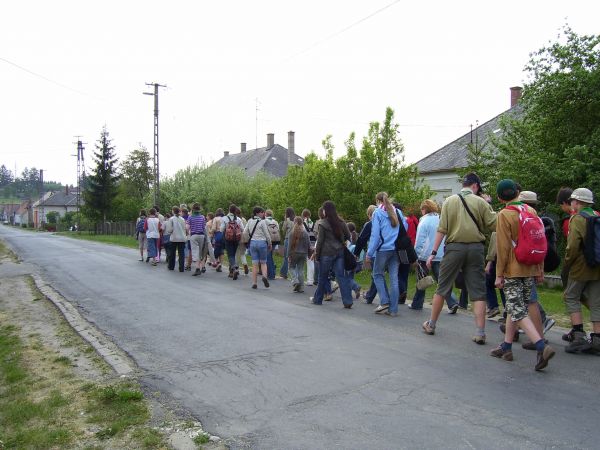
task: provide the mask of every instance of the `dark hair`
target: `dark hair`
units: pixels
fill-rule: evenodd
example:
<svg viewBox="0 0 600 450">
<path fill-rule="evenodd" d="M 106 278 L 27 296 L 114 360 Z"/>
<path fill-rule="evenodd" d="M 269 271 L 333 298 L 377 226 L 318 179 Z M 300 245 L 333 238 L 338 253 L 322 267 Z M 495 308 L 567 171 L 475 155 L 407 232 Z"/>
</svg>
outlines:
<svg viewBox="0 0 600 450">
<path fill-rule="evenodd" d="M 199 203 L 193 203 L 192 207 L 192 211 L 200 211 L 200 207 Z"/>
<path fill-rule="evenodd" d="M 146 216 L 147 214 L 146 215 L 146 211 L 145 209 L 141 209 L 139 215 L 142 216 Z"/>
<path fill-rule="evenodd" d="M 180 211 L 179 207 L 175 206 L 172 208 L 172 212 L 176 215 L 179 215 Z"/>
<path fill-rule="evenodd" d="M 569 203 L 569 200 L 571 195 L 573 191 L 571 188 L 567 187 L 562 187 L 558 192 L 556 199 L 556 203 L 560 205 L 561 205 L 565 203 Z"/>
<path fill-rule="evenodd" d="M 236 205 L 235 204 L 231 204 L 229 207 L 229 213 L 236 215 L 235 214 L 237 213 L 237 209 L 238 209 Z"/>
<path fill-rule="evenodd" d="M 323 210 L 325 214 L 325 218 L 329 223 L 332 229 L 334 236 L 339 239 L 343 239 L 343 233 L 342 222 L 337 213 L 336 207 L 333 201 L 325 201 L 323 204 Z"/>
<path fill-rule="evenodd" d="M 356 242 L 358 238 L 358 234 L 356 230 L 356 225 L 352 222 L 347 222 L 347 225 L 350 232 L 350 236 L 351 236 L 350 240 L 352 244 L 356 243 Z"/>
<path fill-rule="evenodd" d="M 206 218 L 209 220 L 211 220 L 215 217 L 214 213 L 210 212 L 209 211 L 206 215 Z"/>
<path fill-rule="evenodd" d="M 160 210 L 158 206 L 156 204 L 155 206 L 154 204 L 153 209 L 155 209 L 155 211 L 157 214 Z"/>
<path fill-rule="evenodd" d="M 265 211 L 264 210 L 263 208 L 259 206 L 255 206 L 253 209 L 253 216 L 256 216 L 261 213 Z"/>
<path fill-rule="evenodd" d="M 304 209 L 302 212 L 302 217 L 306 217 L 309 218 L 311 217 L 311 213 L 309 209 Z"/>
<path fill-rule="evenodd" d="M 157 211 L 156 210 L 155 208 L 151 208 L 149 211 L 150 216 L 151 215 L 155 215 Z"/>
<path fill-rule="evenodd" d="M 291 207 L 287 207 L 285 213 L 285 218 L 292 220 L 295 218 L 295 213 L 293 208 Z"/>
<path fill-rule="evenodd" d="M 222 208 L 218 208 L 215 212 L 215 215 L 219 217 L 220 217 L 224 216 L 224 212 Z"/>
<path fill-rule="evenodd" d="M 297 244 L 305 230 L 302 219 L 300 216 L 294 218 L 294 225 L 291 232 L 291 237 L 289 251 L 292 252 L 296 249 Z"/>
</svg>

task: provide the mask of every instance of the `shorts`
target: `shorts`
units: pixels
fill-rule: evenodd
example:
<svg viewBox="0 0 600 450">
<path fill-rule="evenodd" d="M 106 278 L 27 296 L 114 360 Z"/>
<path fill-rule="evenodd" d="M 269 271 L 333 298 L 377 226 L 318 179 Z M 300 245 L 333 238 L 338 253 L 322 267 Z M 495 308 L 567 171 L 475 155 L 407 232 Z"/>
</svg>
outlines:
<svg viewBox="0 0 600 450">
<path fill-rule="evenodd" d="M 267 242 L 263 240 L 251 240 L 249 249 L 252 261 L 253 264 L 266 263 L 267 259 L 268 247 Z"/>
<path fill-rule="evenodd" d="M 147 248 L 147 239 L 145 231 L 144 233 L 140 232 L 138 235 L 138 242 L 139 248 L 140 250 L 144 250 L 144 248 Z"/>
<path fill-rule="evenodd" d="M 586 281 L 581 281 L 569 279 L 564 293 L 564 297 L 567 311 L 569 314 L 581 312 L 581 307 L 583 296 L 587 301 L 586 303 L 590 311 L 590 318 L 592 322 L 600 322 L 600 280 Z"/>
<path fill-rule="evenodd" d="M 201 261 L 206 256 L 207 252 L 207 247 L 205 237 L 205 235 L 201 234 L 197 234 L 190 237 L 190 242 L 192 250 L 192 255 L 197 254 L 197 261 Z"/>
<path fill-rule="evenodd" d="M 484 247 L 483 243 L 447 243 L 444 250 L 444 255 L 440 264 L 440 272 L 438 286 L 436 293 L 444 298 L 448 298 L 451 294 L 454 283 L 460 271 L 462 271 L 466 288 L 469 294 L 471 301 L 485 301 L 486 297 L 485 272 L 485 262 Z"/>
<path fill-rule="evenodd" d="M 506 310 L 508 315 L 510 315 L 512 322 L 520 321 L 528 316 L 528 305 L 530 301 L 532 293 L 532 288 L 534 284 L 533 278 L 529 277 L 517 277 L 515 278 L 506 278 L 503 290 L 506 298 Z"/>
</svg>

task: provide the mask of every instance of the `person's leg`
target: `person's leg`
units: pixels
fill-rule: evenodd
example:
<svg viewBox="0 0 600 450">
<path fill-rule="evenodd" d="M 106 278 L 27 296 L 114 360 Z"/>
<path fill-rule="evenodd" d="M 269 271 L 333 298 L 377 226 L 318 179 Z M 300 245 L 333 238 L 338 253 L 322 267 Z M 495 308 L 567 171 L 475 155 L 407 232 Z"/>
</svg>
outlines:
<svg viewBox="0 0 600 450">
<path fill-rule="evenodd" d="M 298 287 L 298 291 L 301 292 L 304 290 L 304 284 L 305 286 L 304 277 L 304 265 L 307 260 L 306 256 L 303 253 L 302 256 L 298 257 L 296 260 L 297 279 Z"/>
<path fill-rule="evenodd" d="M 288 241 L 287 237 L 284 241 L 284 253 L 282 265 L 280 271 L 280 275 L 283 279 L 288 277 Z"/>
<path fill-rule="evenodd" d="M 316 291 L 315 292 L 313 300 L 313 303 L 318 304 L 322 304 L 324 296 L 326 293 L 326 283 L 328 280 L 328 273 L 331 267 L 333 261 L 333 257 L 327 256 L 321 256 L 319 263 L 319 279 Z"/>
<path fill-rule="evenodd" d="M 463 273 L 465 280 L 465 284 L 470 294 L 475 317 L 476 331 L 473 339 L 476 343 L 481 344 L 485 342 L 485 319 L 486 307 L 485 298 L 486 294 L 485 279 L 485 268 L 484 244 L 467 244 L 467 257 L 463 269 Z M 483 337 L 483 342 L 479 339 L 476 337 Z"/>
<path fill-rule="evenodd" d="M 342 299 L 343 304 L 348 307 L 352 305 L 353 301 L 350 279 L 347 274 L 344 268 L 344 261 L 343 252 L 341 252 L 334 258 L 333 268 L 339 288 Z"/>
<path fill-rule="evenodd" d="M 177 245 L 178 263 L 180 272 L 184 272 L 185 260 L 185 242 L 179 242 L 175 245 Z"/>
<path fill-rule="evenodd" d="M 252 283 L 254 288 L 257 284 L 258 269 L 260 260 L 260 255 L 259 246 L 257 241 L 251 241 L 249 248 L 252 262 Z"/>
<path fill-rule="evenodd" d="M 315 274 L 314 262 L 307 256 L 306 260 L 307 274 L 306 280 L 307 284 L 312 285 L 314 282 L 314 272 Z"/>
<path fill-rule="evenodd" d="M 186 269 L 191 269 L 192 261 L 192 253 L 191 242 L 192 241 L 188 240 L 186 242 L 186 250 L 187 258 L 186 265 Z"/>
<path fill-rule="evenodd" d="M 449 296 L 451 292 L 457 275 L 461 268 L 466 257 L 466 253 L 465 244 L 452 243 L 446 244 L 444 256 L 439 266 L 438 281 L 438 286 L 432 300 L 432 307 L 430 319 L 422 325 L 427 334 L 433 334 L 436 326 L 436 323 L 442 310 L 445 298 Z"/>
<path fill-rule="evenodd" d="M 463 309 L 468 309 L 468 292 L 466 288 L 462 288 L 460 294 L 459 303 L 459 307 Z"/>
<path fill-rule="evenodd" d="M 410 264 L 399 264 L 398 277 L 398 287 L 400 295 L 399 298 L 399 303 L 404 304 L 406 300 L 408 287 L 408 280 L 410 272 Z"/>
<path fill-rule="evenodd" d="M 486 288 L 486 297 L 487 307 L 489 312 L 493 312 L 494 310 L 498 310 L 499 306 L 497 298 L 496 290 L 495 285 L 495 280 L 496 276 L 495 272 L 485 272 Z"/>
<path fill-rule="evenodd" d="M 390 285 L 389 302 L 390 304 L 388 312 L 391 314 L 397 314 L 400 296 L 402 292 L 400 288 L 399 281 L 399 275 L 402 270 L 402 275 L 405 272 L 399 266 L 401 266 L 398 256 L 397 252 L 394 251 L 388 260 L 388 269 Z M 406 263 L 404 266 L 409 267 Z M 408 270 L 406 272 L 408 275 Z"/>
<path fill-rule="evenodd" d="M 272 280 L 275 279 L 275 264 L 273 256 L 273 252 L 272 248 L 269 252 L 268 250 L 267 259 L 267 277 Z"/>
<path fill-rule="evenodd" d="M 290 260 L 288 263 L 288 273 L 290 277 L 291 284 L 294 291 L 297 289 L 299 283 L 298 278 L 298 253 L 290 253 Z"/>
<path fill-rule="evenodd" d="M 380 251 L 376 253 L 376 257 L 374 261 L 373 268 L 373 279 L 377 289 L 379 295 L 380 301 L 380 305 L 389 305 L 390 300 L 386 284 L 385 277 L 385 269 L 390 258 L 392 253 L 395 253 L 395 251 Z"/>
<path fill-rule="evenodd" d="M 167 260 L 167 265 L 169 270 L 174 270 L 175 264 L 175 253 L 176 249 L 174 243 L 169 242 L 166 246 Z"/>
</svg>

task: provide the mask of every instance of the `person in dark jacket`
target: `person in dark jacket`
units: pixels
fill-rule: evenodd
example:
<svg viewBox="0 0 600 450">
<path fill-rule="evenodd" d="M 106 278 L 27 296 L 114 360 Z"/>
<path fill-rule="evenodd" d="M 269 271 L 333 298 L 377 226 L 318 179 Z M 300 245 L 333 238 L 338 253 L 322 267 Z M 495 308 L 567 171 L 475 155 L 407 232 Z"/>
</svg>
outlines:
<svg viewBox="0 0 600 450">
<path fill-rule="evenodd" d="M 374 205 L 370 205 L 367 209 L 367 215 L 368 221 L 364 224 L 355 246 L 354 251 L 355 256 L 359 258 L 362 252 L 366 251 L 369 241 L 371 235 L 372 223 L 371 221 L 373 213 L 377 207 Z M 369 289 L 363 296 L 364 300 L 362 301 L 367 304 L 372 304 L 373 301 L 377 293 L 377 289 L 373 278 L 371 278 L 371 284 Z"/>
</svg>

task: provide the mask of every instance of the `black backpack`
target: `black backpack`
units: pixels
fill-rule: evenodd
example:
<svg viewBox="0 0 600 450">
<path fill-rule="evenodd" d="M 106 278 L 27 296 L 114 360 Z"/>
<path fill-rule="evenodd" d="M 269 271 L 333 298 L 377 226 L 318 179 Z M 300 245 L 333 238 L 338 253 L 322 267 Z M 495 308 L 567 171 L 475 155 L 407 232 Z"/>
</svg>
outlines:
<svg viewBox="0 0 600 450">
<path fill-rule="evenodd" d="M 586 212 L 582 212 L 579 214 L 586 219 L 586 233 L 583 245 L 583 251 L 586 263 L 589 267 L 594 268 L 600 266 L 600 216 L 596 215 L 592 215 Z"/>
<path fill-rule="evenodd" d="M 543 222 L 545 234 L 547 242 L 547 252 L 546 256 L 544 260 L 544 272 L 551 272 L 555 270 L 559 267 L 561 260 L 557 248 L 557 239 L 556 230 L 554 225 L 554 221 L 550 217 L 545 216 L 541 217 L 542 222 Z"/>
</svg>

